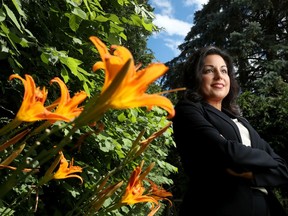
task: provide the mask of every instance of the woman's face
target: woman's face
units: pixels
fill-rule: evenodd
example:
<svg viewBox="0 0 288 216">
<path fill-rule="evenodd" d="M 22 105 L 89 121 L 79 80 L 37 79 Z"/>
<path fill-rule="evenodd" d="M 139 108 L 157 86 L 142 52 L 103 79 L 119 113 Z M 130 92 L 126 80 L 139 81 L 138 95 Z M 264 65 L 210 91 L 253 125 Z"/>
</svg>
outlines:
<svg viewBox="0 0 288 216">
<path fill-rule="evenodd" d="M 211 54 L 211 55 L 206 56 L 204 60 L 204 67 L 202 73 L 202 77 L 201 92 L 204 98 L 207 102 L 213 106 L 215 106 L 221 110 L 221 103 L 224 98 L 228 95 L 230 87 L 230 78 L 228 74 L 228 69 L 226 64 L 223 58 L 219 55 L 215 54 Z"/>
</svg>

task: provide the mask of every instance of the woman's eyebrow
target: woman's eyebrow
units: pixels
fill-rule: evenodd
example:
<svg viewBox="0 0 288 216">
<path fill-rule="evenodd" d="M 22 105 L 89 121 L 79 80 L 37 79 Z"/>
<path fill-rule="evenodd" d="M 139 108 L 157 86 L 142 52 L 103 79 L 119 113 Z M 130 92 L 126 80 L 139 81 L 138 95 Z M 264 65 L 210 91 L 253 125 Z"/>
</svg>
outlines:
<svg viewBox="0 0 288 216">
<path fill-rule="evenodd" d="M 210 65 L 206 64 L 208 65 L 204 65 L 204 67 L 214 67 L 214 65 Z M 223 68 L 223 67 L 227 68 L 227 65 L 222 65 L 221 68 Z"/>
</svg>

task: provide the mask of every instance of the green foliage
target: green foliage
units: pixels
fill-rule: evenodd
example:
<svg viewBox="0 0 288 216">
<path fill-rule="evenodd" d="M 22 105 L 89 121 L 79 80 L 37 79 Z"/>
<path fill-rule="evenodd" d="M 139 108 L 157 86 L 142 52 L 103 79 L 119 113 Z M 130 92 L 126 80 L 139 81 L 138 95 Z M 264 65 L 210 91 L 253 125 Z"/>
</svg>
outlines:
<svg viewBox="0 0 288 216">
<path fill-rule="evenodd" d="M 274 147 L 274 149 L 288 161 L 288 155 L 286 149 L 285 143 L 287 143 L 287 138 L 286 133 L 288 126 L 287 120 L 288 112 L 288 84 L 276 73 L 272 72 L 258 79 L 255 83 L 256 87 L 253 91 L 247 91 L 242 93 L 239 99 L 239 103 L 242 109 L 244 115 L 264 138 Z"/>
<path fill-rule="evenodd" d="M 111 5 L 97 0 L 75 1 L 43 1 L 37 0 L 30 4 L 29 1 L 10 1 L 3 3 L 0 9 L 1 13 L 0 43 L 2 48 L 0 54 L 0 58 L 4 62 L 8 62 L 10 69 L 5 71 L 6 80 L 9 74 L 16 73 L 22 74 L 27 73 L 47 74 L 50 76 L 40 78 L 44 84 L 49 82 L 48 78 L 61 75 L 65 81 L 73 83 L 73 86 L 82 86 L 89 94 L 95 87 L 97 83 L 91 82 L 91 67 L 97 59 L 97 55 L 91 50 L 91 44 L 88 40 L 89 36 L 94 35 L 111 44 L 121 44 L 123 39 L 129 43 L 131 47 L 138 47 L 137 41 L 132 40 L 130 37 L 134 37 L 130 31 L 130 27 L 142 34 L 143 38 L 139 40 L 145 42 L 141 47 L 144 51 L 146 44 L 145 37 L 150 35 L 155 28 L 152 23 L 153 14 L 144 8 L 147 6 L 128 1 L 113 1 Z M 149 54 L 138 56 L 134 52 L 133 55 L 137 56 L 136 61 L 142 61 L 142 58 L 146 63 L 153 58 Z M 79 90 L 75 87 L 74 91 Z"/>
<path fill-rule="evenodd" d="M 260 78 L 255 81 L 255 88 L 249 92 L 248 90 L 242 93 L 239 98 L 239 103 L 244 115 L 266 141 L 268 141 L 278 154 L 282 156 L 288 162 L 287 144 L 288 140 L 286 135 L 288 127 L 287 119 L 288 115 L 288 85 L 276 72 L 272 72 Z M 288 196 L 288 191 L 282 188 L 275 191 L 280 201 Z"/>
<path fill-rule="evenodd" d="M 68 0 L 64 1 L 40 0 L 31 1 L 18 0 L 2 1 L 0 8 L 0 80 L 1 88 L 0 109 L 1 117 L 0 121 L 1 127 L 13 119 L 20 106 L 23 95 L 23 87 L 21 82 L 8 82 L 8 77 L 12 74 L 17 73 L 23 77 L 25 73 L 32 75 L 38 87 L 47 86 L 53 77 L 62 77 L 72 95 L 77 92 L 84 89 L 91 97 L 99 93 L 103 84 L 104 74 L 100 72 L 94 73 L 90 70 L 94 63 L 100 60 L 98 53 L 88 39 L 92 35 L 98 37 L 107 44 L 118 44 L 126 46 L 131 52 L 136 63 L 140 63 L 145 66 L 150 63 L 154 56 L 146 46 L 147 39 L 157 28 L 151 23 L 154 18 L 151 6 L 144 1 L 113 0 L 109 1 L 91 0 Z M 52 133 L 52 138 L 43 145 L 32 138 L 27 145 L 33 149 L 22 153 L 30 157 L 15 159 L 12 165 L 20 164 L 23 169 L 26 165 L 40 170 L 35 173 L 15 172 L 19 183 L 7 181 L 13 174 L 12 170 L 1 169 L 0 187 L 16 185 L 5 196 L 0 193 L 0 211 L 2 215 L 17 215 L 23 212 L 27 215 L 81 215 L 81 211 L 89 205 L 87 199 L 95 193 L 95 188 L 101 181 L 105 174 L 116 169 L 126 157 L 133 143 L 141 131 L 146 131 L 141 139 L 145 139 L 168 123 L 165 111 L 156 107 L 151 111 L 141 108 L 117 111 L 112 110 L 105 115 L 101 122 L 106 126 L 103 131 L 99 122 L 96 126 L 87 126 L 76 131 L 63 149 L 67 152 L 66 157 L 68 161 L 75 159 L 75 163 L 83 168 L 82 176 L 84 181 L 84 185 L 79 185 L 79 179 L 68 179 L 61 181 L 54 181 L 41 187 L 36 187 L 39 178 L 43 175 L 52 162 L 52 155 L 46 157 L 51 148 L 70 136 L 71 125 Z M 156 161 L 156 165 L 149 174 L 149 178 L 159 185 L 168 186 L 174 184 L 169 175 L 177 172 L 177 168 L 166 161 L 170 151 L 175 145 L 172 139 L 172 129 L 170 128 L 161 136 L 156 138 L 138 158 L 116 172 L 114 176 L 109 178 L 108 184 L 112 185 L 122 179 L 128 180 L 131 173 L 141 160 L 145 160 L 146 165 Z M 136 215 L 146 215 L 151 205 L 139 205 L 142 207 L 126 206 L 114 211 L 110 215 L 127 215 L 133 211 Z M 59 97 L 58 88 L 51 84 L 49 88 L 49 93 L 52 97 L 51 101 Z M 0 152 L 0 164 L 17 147 Z M 116 200 L 121 194 L 117 191 L 114 196 L 105 201 L 104 207 Z M 149 92 L 155 92 L 161 89 L 157 83 Z M 55 128 L 62 127 L 56 124 Z"/>
</svg>

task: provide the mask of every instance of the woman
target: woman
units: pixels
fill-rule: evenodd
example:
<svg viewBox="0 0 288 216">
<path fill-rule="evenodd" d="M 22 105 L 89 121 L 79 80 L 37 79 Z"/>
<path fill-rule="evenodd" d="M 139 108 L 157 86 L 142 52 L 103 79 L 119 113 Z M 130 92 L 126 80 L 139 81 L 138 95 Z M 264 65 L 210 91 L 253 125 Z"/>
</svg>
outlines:
<svg viewBox="0 0 288 216">
<path fill-rule="evenodd" d="M 269 144 L 260 137 L 247 120 L 240 116 L 240 112 L 236 103 L 236 99 L 240 91 L 234 74 L 233 63 L 230 56 L 219 48 L 211 46 L 200 49 L 193 54 L 184 67 L 184 75 L 183 79 L 184 85 L 187 89 L 183 98 L 175 106 L 176 115 L 173 119 L 173 126 L 175 141 L 180 154 L 184 169 L 190 180 L 180 211 L 181 216 L 197 215 L 226 216 L 278 216 L 285 215 L 284 210 L 272 192 L 273 187 L 288 185 L 288 171 L 286 162 L 278 155 L 274 151 Z"/>
</svg>

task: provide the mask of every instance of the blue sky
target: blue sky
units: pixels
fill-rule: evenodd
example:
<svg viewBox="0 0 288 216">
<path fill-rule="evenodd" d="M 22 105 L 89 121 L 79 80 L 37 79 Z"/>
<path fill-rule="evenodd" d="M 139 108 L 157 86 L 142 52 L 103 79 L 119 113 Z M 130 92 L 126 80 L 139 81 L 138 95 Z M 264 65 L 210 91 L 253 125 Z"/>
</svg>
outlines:
<svg viewBox="0 0 288 216">
<path fill-rule="evenodd" d="M 148 43 L 148 47 L 152 50 L 154 54 L 156 59 L 153 61 L 158 61 L 164 63 L 171 60 L 175 57 L 179 55 L 180 52 L 177 47 L 184 42 L 184 38 L 190 30 L 193 25 L 194 12 L 202 8 L 202 5 L 207 3 L 209 0 L 149 0 L 149 2 L 155 10 L 154 11 L 155 17 L 154 24 L 159 27 L 164 29 L 161 32 L 154 34 L 149 38 Z"/>
</svg>

